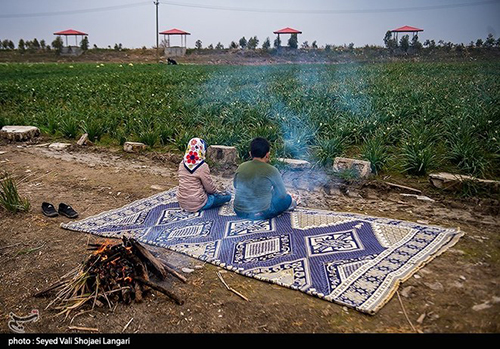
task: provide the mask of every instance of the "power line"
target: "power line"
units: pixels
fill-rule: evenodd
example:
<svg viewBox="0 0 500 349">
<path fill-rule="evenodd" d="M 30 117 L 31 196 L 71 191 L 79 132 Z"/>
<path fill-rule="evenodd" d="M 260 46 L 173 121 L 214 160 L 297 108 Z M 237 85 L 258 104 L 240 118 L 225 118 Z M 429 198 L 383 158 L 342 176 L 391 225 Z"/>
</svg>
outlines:
<svg viewBox="0 0 500 349">
<path fill-rule="evenodd" d="M 46 12 L 26 14 L 0 14 L 0 18 L 16 18 L 39 17 L 51 16 L 64 15 L 76 14 L 87 13 L 100 12 L 118 10 L 128 8 L 132 8 L 152 4 L 148 1 L 144 2 L 130 4 L 111 6 L 96 8 L 75 10 L 71 10 L 50 12 Z"/>
<path fill-rule="evenodd" d="M 246 12 L 276 13 L 291 14 L 347 14 L 370 13 L 402 12 L 422 11 L 429 10 L 447 9 L 465 7 L 470 7 L 498 3 L 500 4 L 500 0 L 489 0 L 483 1 L 469 3 L 447 4 L 439 5 L 419 6 L 399 8 L 367 9 L 337 10 L 304 10 L 282 9 L 263 9 L 247 8 L 233 7 L 209 5 L 194 4 L 190 4 L 167 1 L 161 3 L 173 6 L 197 8 L 217 10 L 222 10 Z"/>
<path fill-rule="evenodd" d="M 484 1 L 436 5 L 405 7 L 398 8 L 366 9 L 328 10 L 304 10 L 282 9 L 267 9 L 247 8 L 209 5 L 186 3 L 182 3 L 170 1 L 162 1 L 161 3 L 167 5 L 192 8 L 229 11 L 246 12 L 273 13 L 292 14 L 350 14 L 381 13 L 410 12 L 459 8 L 481 6 L 491 4 L 500 4 L 500 0 L 488 0 Z M 151 1 L 137 3 L 88 9 L 73 10 L 50 12 L 33 13 L 29 14 L 0 14 L 0 18 L 17 18 L 38 17 L 64 15 L 101 12 L 106 11 L 110 11 L 143 6 L 151 4 Z"/>
</svg>

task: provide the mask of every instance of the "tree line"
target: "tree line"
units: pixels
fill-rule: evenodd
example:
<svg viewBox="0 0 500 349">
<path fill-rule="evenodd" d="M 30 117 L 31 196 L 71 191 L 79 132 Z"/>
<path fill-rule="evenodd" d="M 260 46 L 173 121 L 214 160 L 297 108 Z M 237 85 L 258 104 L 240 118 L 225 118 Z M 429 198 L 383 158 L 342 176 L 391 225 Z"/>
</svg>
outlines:
<svg viewBox="0 0 500 349">
<path fill-rule="evenodd" d="M 260 40 L 255 36 L 251 37 L 247 40 L 245 36 L 236 41 L 232 41 L 228 46 L 227 49 L 240 49 L 257 50 Z M 298 49 L 298 38 L 297 34 L 291 34 L 291 35 L 287 43 L 289 48 L 294 49 Z M 268 36 L 263 42 L 261 48 L 262 50 L 267 51 L 271 48 L 271 41 Z M 226 47 L 219 41 L 218 44 L 214 46 L 212 43 L 205 48 L 207 49 L 224 50 Z M 278 36 L 273 42 L 273 47 L 277 49 L 283 46 L 281 40 Z M 200 50 L 204 48 L 201 40 L 198 39 L 195 43 L 195 48 Z M 301 46 L 304 48 L 310 48 L 307 41 Z M 313 43 L 313 48 L 317 48 L 316 40 Z"/>
<path fill-rule="evenodd" d="M 43 39 L 39 41 L 36 37 L 32 40 L 28 40 L 20 39 L 17 45 L 17 50 L 21 53 L 27 52 L 34 53 L 32 52 L 49 51 L 54 51 L 59 54 L 64 46 L 64 43 L 61 37 L 58 36 L 49 44 Z M 16 50 L 16 46 L 13 41 L 8 39 L 3 39 L 5 40 L 0 40 L 0 50 Z M 89 41 L 87 36 L 84 36 L 80 42 L 78 47 L 84 51 L 90 50 Z M 112 49 L 116 51 L 120 51 L 124 49 L 121 43 L 115 43 L 113 49 L 109 44 L 107 49 Z M 93 48 L 96 49 L 100 49 L 94 43 Z"/>
<path fill-rule="evenodd" d="M 413 35 L 411 39 L 409 35 L 403 35 L 398 41 L 391 31 L 387 31 L 383 40 L 385 48 L 392 52 L 401 51 L 407 53 L 411 51 L 415 52 L 425 48 L 429 49 L 442 48 L 449 50 L 454 49 L 458 51 L 468 48 L 487 48 L 500 47 L 500 38 L 496 39 L 490 32 L 485 40 L 480 38 L 466 45 L 462 43 L 458 44 L 441 40 L 437 42 L 433 39 L 426 39 L 423 43 L 419 41 L 418 35 Z M 355 47 L 354 43 L 339 45 L 326 44 L 325 46 L 319 47 L 316 40 L 310 44 L 305 40 L 299 47 L 304 50 L 313 49 L 321 49 L 327 52 L 334 51 L 352 51 Z M 236 41 L 231 41 L 227 49 L 241 49 L 256 50 L 259 44 L 259 40 L 256 35 L 247 40 L 244 36 Z M 197 40 L 195 44 L 195 49 L 200 50 L 204 49 L 213 50 L 223 50 L 227 48 L 219 41 L 217 45 L 211 44 L 204 48 L 201 40 Z M 292 34 L 287 43 L 288 49 L 298 49 L 299 45 L 298 41 L 297 34 Z M 268 36 L 261 46 L 262 51 L 267 51 L 271 49 L 271 42 Z M 275 49 L 282 47 L 281 41 L 278 36 L 272 44 Z M 376 46 L 366 45 L 365 48 L 381 48 L 380 46 Z"/>
<path fill-rule="evenodd" d="M 484 40 L 480 38 L 466 45 L 462 43 L 458 44 L 441 40 L 437 42 L 432 39 L 428 39 L 421 43 L 419 39 L 418 35 L 413 35 L 411 39 L 409 35 L 404 35 L 398 40 L 391 31 L 387 31 L 383 39 L 384 45 L 389 51 L 394 52 L 401 51 L 407 53 L 411 51 L 418 51 L 424 48 L 432 49 L 439 48 L 444 48 L 448 50 L 454 49 L 458 51 L 465 49 L 480 48 L 487 48 L 500 47 L 500 38 L 495 39 L 491 32 Z M 64 46 L 62 38 L 58 35 L 50 44 L 36 38 L 29 40 L 20 39 L 17 46 L 17 49 L 21 53 L 27 52 L 54 51 L 59 54 Z M 251 37 L 247 40 L 244 35 L 239 40 L 233 41 L 228 45 L 227 49 L 258 50 L 260 41 L 256 36 Z M 308 41 L 304 41 L 300 46 L 301 49 L 322 49 L 328 52 L 334 50 L 353 50 L 355 46 L 352 42 L 347 45 L 339 46 L 327 44 L 323 47 L 319 47 L 315 39 L 310 45 Z M 268 36 L 262 43 L 260 48 L 264 51 L 268 51 L 272 48 L 277 49 L 283 47 L 279 36 L 274 40 L 271 48 L 271 40 Z M 220 41 L 215 46 L 211 44 L 204 48 L 202 41 L 198 39 L 195 43 L 195 49 L 200 50 L 204 49 L 213 50 L 223 50 L 227 48 Z M 297 34 L 291 34 L 287 42 L 287 47 L 292 50 L 300 48 Z M 13 41 L 8 39 L 0 40 L 0 50 L 17 50 Z M 87 35 L 80 41 L 79 48 L 86 52 L 89 48 L 89 41 Z M 117 51 L 125 50 L 121 43 L 116 43 L 113 48 L 109 44 L 107 49 L 113 49 Z M 93 48 L 99 49 L 94 43 Z M 374 47 L 366 45 L 365 47 Z M 144 45 L 142 49 L 146 49 Z"/>
<path fill-rule="evenodd" d="M 458 51 L 465 49 L 466 47 L 470 49 L 475 48 L 483 48 L 490 49 L 494 47 L 500 47 L 500 38 L 495 40 L 493 34 L 489 33 L 487 37 L 484 41 L 480 38 L 475 41 L 472 41 L 466 45 L 462 43 L 458 44 L 450 42 L 446 42 L 443 40 L 439 40 L 437 44 L 434 39 L 427 39 L 422 43 L 420 42 L 417 34 L 413 35 L 411 39 L 409 35 L 403 35 L 398 41 L 391 31 L 387 31 L 383 39 L 385 47 L 392 52 L 399 50 L 404 52 L 408 52 L 411 50 L 418 51 L 424 48 L 433 49 L 442 47 L 448 50 L 454 49 Z"/>
</svg>

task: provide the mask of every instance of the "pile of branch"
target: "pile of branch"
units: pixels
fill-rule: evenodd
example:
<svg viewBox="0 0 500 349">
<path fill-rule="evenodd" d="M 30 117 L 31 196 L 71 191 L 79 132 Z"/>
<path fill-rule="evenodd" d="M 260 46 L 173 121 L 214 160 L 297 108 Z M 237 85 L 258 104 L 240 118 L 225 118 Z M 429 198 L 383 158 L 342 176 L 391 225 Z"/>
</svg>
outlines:
<svg viewBox="0 0 500 349">
<path fill-rule="evenodd" d="M 70 312 L 88 303 L 92 302 L 92 308 L 96 305 L 100 306 L 107 303 L 111 309 L 113 302 L 129 304 L 133 301 L 140 302 L 145 294 L 153 289 L 163 293 L 177 304 L 182 305 L 183 300 L 166 288 L 150 279 L 150 274 L 164 281 L 169 273 L 186 283 L 186 279 L 165 262 L 155 257 L 145 248 L 134 239 L 124 237 L 121 243 L 113 244 L 108 241 L 101 244 L 88 244 L 88 250 L 94 251 L 87 260 L 81 265 L 62 277 L 59 281 L 48 288 L 33 295 L 37 297 L 46 295 L 52 291 L 56 292 L 56 297 L 47 305 L 46 310 L 51 307 L 60 311 L 58 315 L 64 314 L 68 316 Z"/>
</svg>

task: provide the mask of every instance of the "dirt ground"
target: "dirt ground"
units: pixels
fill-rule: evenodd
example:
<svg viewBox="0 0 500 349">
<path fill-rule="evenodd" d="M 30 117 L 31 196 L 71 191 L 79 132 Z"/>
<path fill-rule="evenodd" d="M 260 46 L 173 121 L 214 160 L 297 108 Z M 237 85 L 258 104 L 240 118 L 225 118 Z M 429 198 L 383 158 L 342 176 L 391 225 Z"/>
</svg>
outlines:
<svg viewBox="0 0 500 349">
<path fill-rule="evenodd" d="M 68 150 L 54 151 L 45 146 L 0 142 L 0 169 L 8 171 L 18 180 L 21 195 L 28 197 L 32 205 L 29 212 L 12 214 L 0 209 L 0 332 L 8 333 L 9 312 L 24 317 L 34 309 L 39 309 L 39 321 L 25 324 L 25 333 L 89 333 L 84 331 L 72 330 L 70 326 L 97 328 L 99 333 L 121 333 L 128 323 L 125 333 L 401 333 L 498 333 L 500 328 L 499 202 L 494 199 L 460 199 L 451 194 L 444 194 L 432 188 L 426 179 L 399 182 L 419 189 L 434 201 L 424 201 L 401 195 L 402 191 L 386 185 L 382 179 L 350 184 L 339 182 L 328 187 L 308 188 L 297 181 L 289 181 L 302 196 L 302 206 L 401 219 L 461 229 L 465 234 L 454 247 L 432 261 L 400 286 L 397 294 L 375 315 L 369 315 L 292 290 L 239 275 L 174 252 L 151 248 L 155 252 L 159 252 L 187 278 L 187 284 L 172 277 L 165 281 L 166 287 L 184 299 L 184 305 L 177 305 L 161 293 L 154 292 L 139 303 L 110 307 L 82 308 L 66 318 L 54 317 L 55 311 L 45 309 L 52 298 L 34 298 L 34 293 L 47 287 L 82 262 L 88 254 L 86 243 L 105 240 L 98 237 L 61 229 L 60 224 L 70 219 L 60 216 L 50 219 L 41 213 L 41 203 L 46 201 L 57 205 L 62 202 L 72 205 L 83 219 L 176 186 L 177 158 L 158 153 L 130 154 L 111 147 L 73 147 Z M 216 274 L 220 270 L 226 282 L 246 297 L 247 301 L 228 291 Z M 216 177 L 221 186 L 230 182 L 229 177 Z"/>
</svg>

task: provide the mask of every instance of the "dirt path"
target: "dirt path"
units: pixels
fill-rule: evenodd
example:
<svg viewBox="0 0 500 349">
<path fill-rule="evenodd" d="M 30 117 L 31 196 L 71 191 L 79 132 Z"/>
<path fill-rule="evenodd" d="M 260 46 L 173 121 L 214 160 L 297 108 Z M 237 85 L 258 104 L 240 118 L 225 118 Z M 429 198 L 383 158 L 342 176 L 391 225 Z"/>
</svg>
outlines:
<svg viewBox="0 0 500 349">
<path fill-rule="evenodd" d="M 436 194 L 423 182 L 424 194 L 434 198 L 433 202 L 401 196 L 399 192 L 373 183 L 328 188 L 329 196 L 323 188 L 311 191 L 292 181 L 301 195 L 304 206 L 422 222 L 461 229 L 466 234 L 455 246 L 433 261 L 401 286 L 399 291 L 377 315 L 371 316 L 292 290 L 221 270 L 226 282 L 248 298 L 248 302 L 227 290 L 215 274 L 220 268 L 165 250 L 166 259 L 180 269 L 189 267 L 192 271 L 184 274 L 189 281 L 184 284 L 173 278 L 168 280 L 171 289 L 185 300 L 184 306 L 177 305 L 161 294 L 155 293 L 140 303 L 117 306 L 113 309 L 98 308 L 64 320 L 53 316 L 54 311 L 44 310 L 51 298 L 33 298 L 33 293 L 46 287 L 79 264 L 86 257 L 85 244 L 101 240 L 96 237 L 60 229 L 60 223 L 69 220 L 63 217 L 47 218 L 41 214 L 40 208 L 42 201 L 71 204 L 85 218 L 176 186 L 176 163 L 151 155 L 130 155 L 118 150 L 91 148 L 58 152 L 41 147 L 1 143 L 0 148 L 0 169 L 8 171 L 21 181 L 19 187 L 21 193 L 30 199 L 32 207 L 28 213 L 10 214 L 0 209 L 0 315 L 2 320 L 0 332 L 10 332 L 7 325 L 10 312 L 26 317 L 33 308 L 40 311 L 39 322 L 26 324 L 26 333 L 72 332 L 67 326 L 97 327 L 101 333 L 119 333 L 132 318 L 126 332 L 132 333 L 416 333 L 494 333 L 500 330 L 500 283 L 498 201 L 457 200 Z M 222 185 L 230 183 L 230 178 L 217 178 Z"/>
</svg>

